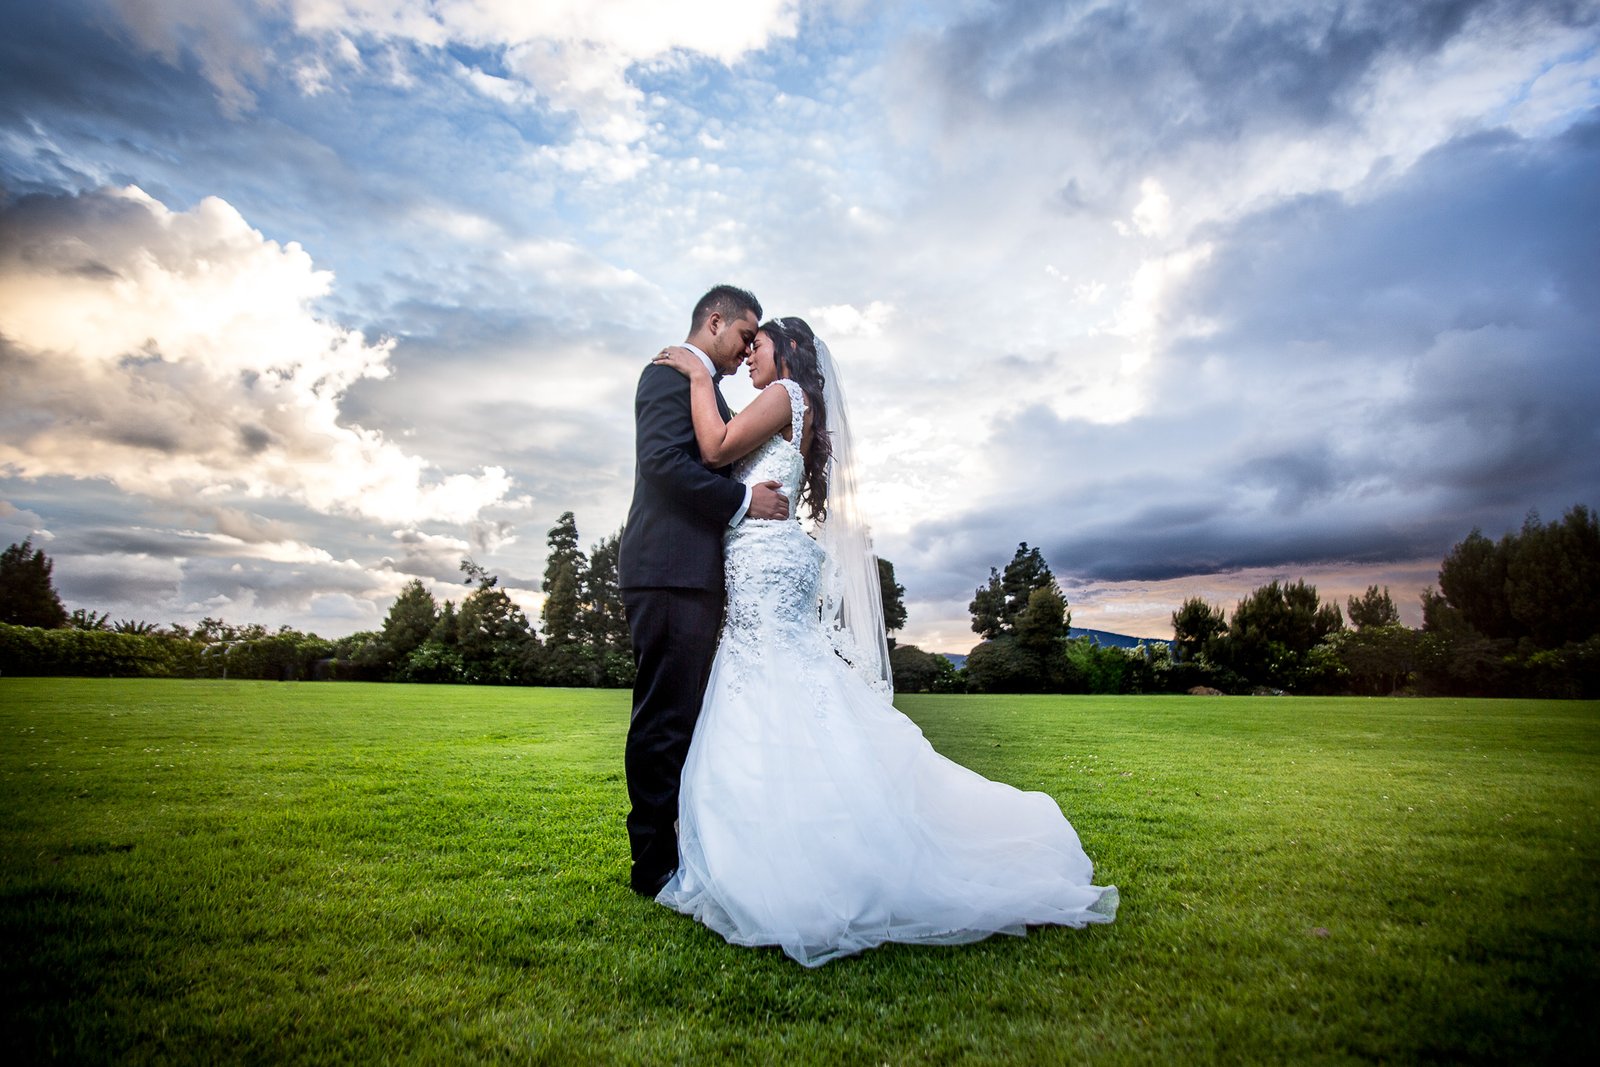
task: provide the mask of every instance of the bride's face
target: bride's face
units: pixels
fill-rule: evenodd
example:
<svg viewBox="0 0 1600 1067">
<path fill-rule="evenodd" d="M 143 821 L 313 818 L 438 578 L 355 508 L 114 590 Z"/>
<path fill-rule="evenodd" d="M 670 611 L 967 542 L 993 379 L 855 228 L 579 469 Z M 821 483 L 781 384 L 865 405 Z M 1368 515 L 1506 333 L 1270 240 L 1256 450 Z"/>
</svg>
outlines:
<svg viewBox="0 0 1600 1067">
<path fill-rule="evenodd" d="M 754 343 L 746 360 L 752 386 L 758 390 L 764 389 L 777 378 L 774 347 L 771 338 L 764 332 L 758 332 Z"/>
</svg>

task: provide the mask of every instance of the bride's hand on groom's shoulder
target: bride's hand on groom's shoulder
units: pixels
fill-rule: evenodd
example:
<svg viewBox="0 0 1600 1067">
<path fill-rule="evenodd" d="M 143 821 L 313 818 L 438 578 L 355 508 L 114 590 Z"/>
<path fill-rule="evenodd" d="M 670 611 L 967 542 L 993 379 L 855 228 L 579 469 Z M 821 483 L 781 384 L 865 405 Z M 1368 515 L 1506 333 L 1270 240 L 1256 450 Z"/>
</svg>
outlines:
<svg viewBox="0 0 1600 1067">
<path fill-rule="evenodd" d="M 710 377 L 704 365 L 694 353 L 688 349 L 680 346 L 671 346 L 662 350 L 652 361 L 656 365 L 666 366 L 692 379 L 698 375 Z"/>
</svg>

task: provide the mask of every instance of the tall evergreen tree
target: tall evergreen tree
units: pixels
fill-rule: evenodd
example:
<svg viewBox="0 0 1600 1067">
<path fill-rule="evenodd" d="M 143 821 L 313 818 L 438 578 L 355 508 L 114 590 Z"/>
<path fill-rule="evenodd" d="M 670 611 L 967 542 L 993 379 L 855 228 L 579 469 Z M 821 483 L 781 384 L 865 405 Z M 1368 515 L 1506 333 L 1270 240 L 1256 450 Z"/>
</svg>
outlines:
<svg viewBox="0 0 1600 1067">
<path fill-rule="evenodd" d="M 0 621 L 14 625 L 55 629 L 65 627 L 70 619 L 52 583 L 53 562 L 39 549 L 33 549 L 30 537 L 19 544 L 11 544 L 0 556 Z"/>
<path fill-rule="evenodd" d="M 391 655 L 398 663 L 429 638 L 439 620 L 439 608 L 431 593 L 426 589 L 420 579 L 414 579 L 407 584 L 391 606 L 383 625 L 382 632 Z"/>
<path fill-rule="evenodd" d="M 480 587 L 464 599 L 457 617 L 457 644 L 468 682 L 489 684 L 517 684 L 534 681 L 537 640 L 525 615 L 504 590 L 480 583 Z"/>
<path fill-rule="evenodd" d="M 447 599 L 441 607 L 438 619 L 428 638 L 428 642 L 453 649 L 458 643 L 458 611 L 453 601 Z"/>
<path fill-rule="evenodd" d="M 1014 626 L 1017 617 L 1026 610 L 1035 591 L 1056 586 L 1054 576 L 1037 547 L 1030 548 L 1026 542 L 1021 542 L 1011 561 L 1007 565 L 1002 576 L 1002 583 L 1005 591 L 1008 617 Z"/>
<path fill-rule="evenodd" d="M 977 691 L 998 692 L 1060 691 L 1066 686 L 1068 671 L 1065 655 L 1070 616 L 1066 599 L 1039 550 L 1022 541 L 1003 572 L 992 567 L 987 585 L 976 590 L 969 608 L 973 615 L 972 629 L 987 639 L 972 651 L 967 661 L 967 677 Z"/>
<path fill-rule="evenodd" d="M 549 550 L 541 589 L 546 594 L 541 614 L 544 639 L 541 674 L 546 684 L 579 686 L 592 684 L 594 655 L 585 641 L 582 606 L 583 594 L 582 582 L 588 563 L 580 549 L 574 514 L 569 511 L 563 513 L 548 533 L 547 542 Z"/>
<path fill-rule="evenodd" d="M 1036 590 L 1053 587 L 1060 593 L 1053 575 L 1037 547 L 1030 548 L 1026 542 L 1021 542 L 1003 573 L 992 568 L 987 585 L 977 589 L 969 608 L 973 616 L 972 630 L 986 638 L 1014 635 L 1018 616 L 1027 609 L 1031 596 Z"/>
<path fill-rule="evenodd" d="M 546 647 L 557 648 L 581 642 L 583 637 L 581 621 L 581 579 L 587 568 L 587 562 L 580 548 L 574 512 L 563 512 L 548 534 L 547 543 L 549 550 L 541 589 L 546 595 L 541 614 Z"/>
<path fill-rule="evenodd" d="M 1217 644 L 1229 666 L 1252 683 L 1293 687 L 1301 681 L 1311 651 L 1331 634 L 1343 629 L 1343 616 L 1336 604 L 1321 605 L 1316 588 L 1301 581 L 1286 585 L 1275 580 L 1253 591 L 1236 606 L 1226 638 Z"/>
<path fill-rule="evenodd" d="M 906 589 L 896 581 L 893 562 L 879 556 L 878 561 L 880 588 L 886 632 L 891 635 L 903 627 L 908 619 L 903 597 Z M 889 646 L 894 648 L 894 638 L 889 636 Z"/>
<path fill-rule="evenodd" d="M 1027 606 L 1017 617 L 1015 634 L 1018 645 L 1024 650 L 1047 659 L 1058 658 L 1069 633 L 1071 616 L 1065 599 L 1053 581 L 1050 585 L 1034 589 L 1030 594 Z"/>
<path fill-rule="evenodd" d="M 580 631 L 592 645 L 607 649 L 628 649 L 629 633 L 619 586 L 618 561 L 621 530 L 592 545 L 581 584 L 582 604 Z"/>
<path fill-rule="evenodd" d="M 1506 599 L 1507 559 L 1509 552 L 1509 534 L 1497 545 L 1475 527 L 1464 540 L 1455 545 L 1443 561 L 1438 575 L 1441 593 L 1450 606 L 1460 612 L 1466 624 L 1479 634 L 1491 638 L 1515 638 L 1517 628 Z"/>
<path fill-rule="evenodd" d="M 974 597 L 968 606 L 973 618 L 972 630 L 986 639 L 994 639 L 1006 633 L 1005 594 L 999 569 L 991 567 L 987 584 L 976 589 Z"/>
<path fill-rule="evenodd" d="M 1569 642 L 1581 642 L 1600 632 L 1600 518 L 1581 504 L 1570 509 L 1560 521 L 1544 524 L 1535 513 L 1531 513 L 1519 532 L 1504 543 L 1506 579 L 1505 591 L 1507 611 L 1518 626 L 1518 636 L 1527 636 L 1538 648 L 1555 649 Z"/>
<path fill-rule="evenodd" d="M 1199 597 L 1193 597 L 1186 600 L 1172 616 L 1174 642 L 1183 660 L 1191 662 L 1210 647 L 1212 642 L 1227 632 L 1227 626 L 1223 610 L 1212 606 Z"/>
<path fill-rule="evenodd" d="M 1400 621 L 1398 609 L 1391 598 L 1387 585 L 1380 590 L 1378 586 L 1371 585 L 1359 600 L 1353 596 L 1346 598 L 1350 624 L 1358 631 L 1370 628 L 1397 625 Z"/>
<path fill-rule="evenodd" d="M 590 685 L 618 687 L 632 685 L 634 673 L 631 639 L 619 586 L 618 561 L 621 534 L 620 530 L 591 546 L 581 585 L 580 630 L 589 649 Z"/>
</svg>

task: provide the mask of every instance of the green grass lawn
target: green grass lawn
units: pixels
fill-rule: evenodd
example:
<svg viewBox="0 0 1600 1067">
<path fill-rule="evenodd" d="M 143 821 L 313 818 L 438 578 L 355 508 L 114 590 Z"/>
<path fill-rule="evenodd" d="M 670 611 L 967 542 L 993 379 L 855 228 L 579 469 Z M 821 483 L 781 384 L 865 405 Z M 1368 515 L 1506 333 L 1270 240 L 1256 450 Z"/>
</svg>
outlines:
<svg viewBox="0 0 1600 1067">
<path fill-rule="evenodd" d="M 1 957 L 4 1045 L 34 1060 L 195 1061 L 843 1062 L 1161 1063 L 1584 1060 L 1600 1029 L 1600 706 L 1593 703 L 1363 699 L 903 697 L 900 702 L 941 751 L 987 775 L 1055 796 L 1123 903 L 1116 924 L 1083 930 L 1049 928 L 960 948 L 891 946 L 807 972 L 773 950 L 742 949 L 627 890 L 621 764 L 627 694 L 574 690 L 0 678 Z"/>
</svg>

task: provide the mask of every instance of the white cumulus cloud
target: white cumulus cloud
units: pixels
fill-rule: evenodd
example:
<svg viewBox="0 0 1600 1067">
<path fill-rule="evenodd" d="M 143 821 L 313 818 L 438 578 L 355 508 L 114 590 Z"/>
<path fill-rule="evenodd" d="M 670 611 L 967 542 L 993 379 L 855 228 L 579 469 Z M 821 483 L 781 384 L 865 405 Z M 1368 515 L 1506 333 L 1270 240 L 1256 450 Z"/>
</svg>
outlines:
<svg viewBox="0 0 1600 1067">
<path fill-rule="evenodd" d="M 189 211 L 173 211 L 135 187 L 72 196 L 23 198 L 0 213 L 0 386 L 8 399 L 0 419 L 0 465 L 16 476 L 100 479 L 157 499 L 193 502 L 242 495 L 292 500 L 319 512 L 352 514 L 387 522 L 468 521 L 507 496 L 512 481 L 501 467 L 445 474 L 377 433 L 340 420 L 340 398 L 357 380 L 387 377 L 390 346 L 317 316 L 313 305 L 333 284 L 298 244 L 268 241 L 223 200 L 208 198 Z"/>
</svg>

